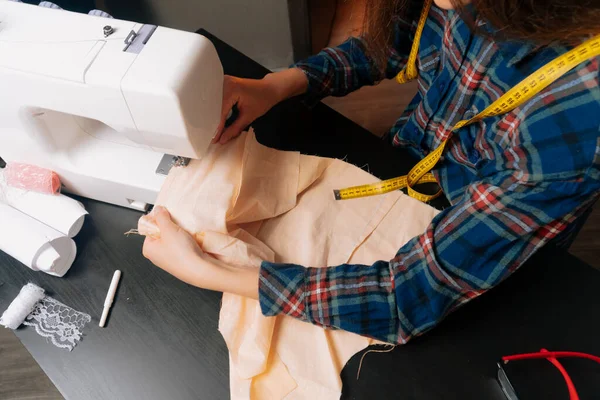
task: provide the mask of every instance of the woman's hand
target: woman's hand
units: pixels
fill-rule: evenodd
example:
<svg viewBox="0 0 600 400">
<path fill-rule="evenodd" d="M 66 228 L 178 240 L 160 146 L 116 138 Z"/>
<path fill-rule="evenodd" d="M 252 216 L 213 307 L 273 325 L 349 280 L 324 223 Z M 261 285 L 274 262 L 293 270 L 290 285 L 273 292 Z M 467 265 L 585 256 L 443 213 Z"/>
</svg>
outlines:
<svg viewBox="0 0 600 400">
<path fill-rule="evenodd" d="M 302 70 L 294 68 L 284 71 L 268 74 L 261 80 L 239 78 L 226 75 L 224 81 L 221 121 L 212 143 L 219 143 L 223 144 L 236 137 L 249 125 L 256 119 L 263 115 L 278 103 L 290 97 L 304 93 L 307 89 L 308 81 Z M 229 127 L 225 127 L 227 116 L 235 104 L 239 113 L 236 120 Z"/>
<path fill-rule="evenodd" d="M 206 289 L 236 294 L 254 299 L 258 299 L 258 269 L 243 269 L 231 267 L 220 262 L 209 255 L 205 254 L 192 236 L 172 221 L 169 213 L 165 208 L 157 206 L 153 212 L 155 220 L 160 232 L 160 236 L 156 238 L 146 237 L 143 248 L 143 255 L 160 268 L 181 280 L 191 285 Z"/>
<path fill-rule="evenodd" d="M 197 285 L 202 282 L 206 267 L 202 261 L 203 252 L 192 236 L 177 225 L 172 221 L 169 213 L 164 207 L 156 206 L 153 212 L 156 223 L 160 230 L 160 237 L 156 238 L 146 237 L 143 248 L 143 255 L 163 270 L 188 283 Z"/>
</svg>

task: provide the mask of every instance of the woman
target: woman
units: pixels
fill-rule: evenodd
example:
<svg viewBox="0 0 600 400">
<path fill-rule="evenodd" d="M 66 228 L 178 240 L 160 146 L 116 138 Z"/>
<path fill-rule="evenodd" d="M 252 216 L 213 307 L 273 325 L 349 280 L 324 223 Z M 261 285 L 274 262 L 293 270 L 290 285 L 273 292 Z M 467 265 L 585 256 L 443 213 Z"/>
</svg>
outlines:
<svg viewBox="0 0 600 400">
<path fill-rule="evenodd" d="M 451 311 L 501 282 L 520 266 L 538 249 L 550 242 L 564 243 L 600 194 L 600 98 L 598 56 L 578 65 L 528 102 L 503 115 L 488 118 L 459 129 L 452 136 L 434 173 L 451 205 L 435 218 L 426 232 L 405 244 L 391 261 L 378 261 L 370 266 L 343 265 L 320 269 L 264 263 L 259 271 L 230 269 L 210 263 L 190 236 L 172 223 L 165 209 L 157 212 L 162 239 L 145 239 L 144 254 L 158 266 L 190 284 L 209 289 L 230 292 L 260 300 L 264 315 L 287 314 L 316 324 L 340 328 L 390 342 L 403 343 L 433 327 Z M 419 93 L 388 134 L 391 145 L 405 147 L 422 158 L 439 146 L 458 121 L 471 118 L 537 69 L 600 31 L 600 4 L 591 0 L 462 0 L 436 0 L 428 14 L 419 47 L 418 62 Z M 368 13 L 364 37 L 351 39 L 334 49 L 328 49 L 286 71 L 270 74 L 261 80 L 226 78 L 222 119 L 236 103 L 240 113 L 235 123 L 224 129 L 223 122 L 214 140 L 224 144 L 239 134 L 242 129 L 281 100 L 305 93 L 312 103 L 328 95 L 342 96 L 364 86 L 395 77 L 406 65 L 423 1 L 380 0 Z M 318 280 L 319 296 L 314 295 Z"/>
</svg>

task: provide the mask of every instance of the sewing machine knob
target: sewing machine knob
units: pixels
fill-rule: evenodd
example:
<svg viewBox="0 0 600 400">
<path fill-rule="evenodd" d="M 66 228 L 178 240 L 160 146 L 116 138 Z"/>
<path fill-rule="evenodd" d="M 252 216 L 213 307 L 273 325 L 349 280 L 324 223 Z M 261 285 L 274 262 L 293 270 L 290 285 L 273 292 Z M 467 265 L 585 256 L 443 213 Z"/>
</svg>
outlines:
<svg viewBox="0 0 600 400">
<path fill-rule="evenodd" d="M 114 28 L 112 26 L 106 25 L 103 29 L 104 36 L 107 37 L 114 33 Z"/>
</svg>

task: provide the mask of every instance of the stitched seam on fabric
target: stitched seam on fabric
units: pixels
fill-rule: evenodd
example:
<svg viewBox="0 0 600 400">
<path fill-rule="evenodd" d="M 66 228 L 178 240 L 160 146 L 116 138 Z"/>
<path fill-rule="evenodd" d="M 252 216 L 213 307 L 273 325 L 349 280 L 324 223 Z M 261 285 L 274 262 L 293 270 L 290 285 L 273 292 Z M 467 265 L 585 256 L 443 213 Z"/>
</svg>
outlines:
<svg viewBox="0 0 600 400">
<path fill-rule="evenodd" d="M 378 222 L 373 225 L 373 221 L 383 205 L 384 200 L 386 200 L 384 195 L 380 202 L 366 226 L 363 232 L 350 252 L 349 256 L 346 258 L 346 262 L 350 262 L 349 261 L 358 249 L 373 233 L 382 222 L 385 217 L 389 214 L 399 200 L 405 194 L 401 193 L 396 199 L 389 207 L 387 211 L 380 217 Z"/>
<path fill-rule="evenodd" d="M 250 134 L 254 135 L 253 129 L 249 131 L 249 132 L 245 134 L 244 139 L 246 143 L 244 145 L 244 152 L 242 158 L 241 171 L 236 187 L 236 192 L 232 197 L 231 204 L 225 216 L 226 221 L 229 220 L 236 205 L 238 201 L 239 196 L 241 192 L 244 172 L 244 169 L 247 163 L 247 160 L 249 156 L 249 150 L 247 144 L 248 138 Z"/>
<path fill-rule="evenodd" d="M 297 198 L 306 192 L 313 186 L 322 181 L 325 175 L 325 172 L 329 170 L 333 164 L 334 163 L 330 163 L 313 182 L 308 185 L 302 192 L 297 194 Z M 300 161 L 298 164 L 298 186 L 300 183 L 300 178 L 299 180 L 300 172 Z"/>
</svg>

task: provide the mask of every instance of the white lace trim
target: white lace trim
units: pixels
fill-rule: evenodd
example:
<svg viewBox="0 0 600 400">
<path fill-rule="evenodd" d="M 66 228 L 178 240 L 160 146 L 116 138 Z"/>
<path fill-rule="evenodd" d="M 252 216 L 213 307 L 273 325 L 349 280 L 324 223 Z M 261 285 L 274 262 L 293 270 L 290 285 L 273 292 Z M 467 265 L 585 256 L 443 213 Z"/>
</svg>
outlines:
<svg viewBox="0 0 600 400">
<path fill-rule="evenodd" d="M 91 321 L 91 317 L 87 314 L 79 312 L 48 296 L 46 296 L 37 303 L 33 311 L 29 314 L 24 322 L 25 325 L 32 326 L 40 336 L 47 338 L 57 347 L 67 349 L 71 351 L 82 338 L 82 332 L 85 325 Z"/>
</svg>

